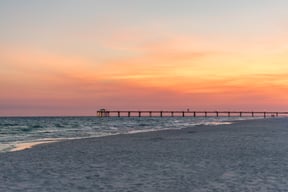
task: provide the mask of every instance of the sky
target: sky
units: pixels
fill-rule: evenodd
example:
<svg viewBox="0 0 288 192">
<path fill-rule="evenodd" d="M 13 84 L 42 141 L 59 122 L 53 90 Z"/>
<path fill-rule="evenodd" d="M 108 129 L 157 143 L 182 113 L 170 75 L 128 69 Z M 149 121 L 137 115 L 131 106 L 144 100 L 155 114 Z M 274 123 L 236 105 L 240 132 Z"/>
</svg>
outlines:
<svg viewBox="0 0 288 192">
<path fill-rule="evenodd" d="M 11 0 L 0 0 L 0 116 L 85 115 L 95 115 L 98 109 L 103 108 L 114 110 L 139 110 L 143 109 L 160 110 L 187 110 L 215 110 L 288 111 L 288 0 L 282 0 L 139 0 Z"/>
</svg>

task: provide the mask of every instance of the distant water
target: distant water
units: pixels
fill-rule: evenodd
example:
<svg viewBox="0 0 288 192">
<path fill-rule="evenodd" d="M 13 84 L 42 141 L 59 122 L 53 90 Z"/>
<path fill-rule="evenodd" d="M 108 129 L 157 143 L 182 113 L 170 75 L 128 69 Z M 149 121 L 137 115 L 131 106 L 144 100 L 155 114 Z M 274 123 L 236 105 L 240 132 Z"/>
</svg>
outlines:
<svg viewBox="0 0 288 192">
<path fill-rule="evenodd" d="M 203 124 L 209 125 L 224 124 L 230 121 L 250 119 L 252 118 L 242 118 L 232 117 L 228 118 L 220 117 L 216 118 L 216 117 L 203 118 L 197 117 L 153 117 L 111 117 L 107 118 L 91 117 L 0 117 L 0 152 L 10 151 L 18 145 L 27 143 L 47 141 L 62 139 L 87 138 L 92 137 L 98 137 L 119 134 L 128 134 L 138 132 L 154 131 L 168 129 L 180 129 Z"/>
</svg>

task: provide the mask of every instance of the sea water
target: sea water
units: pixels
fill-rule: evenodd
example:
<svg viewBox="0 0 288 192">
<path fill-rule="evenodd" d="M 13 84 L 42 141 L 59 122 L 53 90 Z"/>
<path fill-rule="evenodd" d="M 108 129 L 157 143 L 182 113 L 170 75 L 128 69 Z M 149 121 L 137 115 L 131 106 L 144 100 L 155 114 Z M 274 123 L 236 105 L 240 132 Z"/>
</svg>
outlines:
<svg viewBox="0 0 288 192">
<path fill-rule="evenodd" d="M 203 124 L 210 125 L 226 124 L 236 120 L 240 120 L 251 119 L 251 117 L 205 117 L 137 117 L 107 117 L 103 118 L 97 117 L 0 117 L 0 152 L 12 151 L 16 146 L 28 144 L 48 142 L 60 140 L 82 138 L 97 137 L 120 134 L 130 134 L 140 132 L 155 131 L 169 129 L 181 129 Z"/>
</svg>

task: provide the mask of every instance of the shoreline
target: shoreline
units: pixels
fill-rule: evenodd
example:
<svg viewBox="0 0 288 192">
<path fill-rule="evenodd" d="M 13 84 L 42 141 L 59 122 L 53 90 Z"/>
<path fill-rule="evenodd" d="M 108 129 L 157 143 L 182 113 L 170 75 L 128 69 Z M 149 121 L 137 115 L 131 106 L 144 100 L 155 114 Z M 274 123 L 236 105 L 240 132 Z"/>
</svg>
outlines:
<svg viewBox="0 0 288 192">
<path fill-rule="evenodd" d="M 170 192 L 181 191 L 185 192 L 232 191 L 236 192 L 249 191 L 286 191 L 288 187 L 288 118 L 276 118 L 274 119 L 263 119 L 240 121 L 228 125 L 209 126 L 201 125 L 189 128 L 174 130 L 167 130 L 141 133 L 116 135 L 104 137 L 70 140 L 46 144 L 41 144 L 27 150 L 0 154 L 0 191 L 58 191 L 91 191 L 110 192 L 129 191 L 142 192 L 146 191 L 153 192 Z"/>
<path fill-rule="evenodd" d="M 187 129 L 185 128 L 170 128 L 158 129 L 154 129 L 150 128 L 152 129 L 140 130 L 133 130 L 126 133 L 109 134 L 105 135 L 94 136 L 90 137 L 68 138 L 48 138 L 36 140 L 20 143 L 15 143 L 12 148 L 2 152 L 11 152 L 20 151 L 32 148 L 39 145 L 52 143 L 56 142 L 60 142 L 68 140 L 88 139 L 91 138 L 107 137 L 117 135 L 128 134 L 126 135 L 134 134 L 150 132 L 156 132 L 161 131 L 172 130 Z M 195 125 L 191 125 L 191 127 L 196 126 L 202 126 L 200 125 L 209 126 L 216 126 L 233 124 L 233 123 L 238 121 L 233 120 L 231 121 L 215 122 L 199 124 Z M 247 121 L 245 120 L 239 120 L 242 121 Z"/>
<path fill-rule="evenodd" d="M 6 152 L 11 152 L 20 151 L 32 148 L 39 145 L 52 143 L 57 142 L 62 142 L 68 140 L 73 140 L 86 139 L 97 138 L 113 136 L 120 135 L 128 135 L 133 134 L 154 132 L 172 130 L 176 130 L 185 129 L 187 128 L 168 128 L 166 129 L 153 129 L 141 130 L 137 130 L 129 131 L 128 133 L 110 134 L 98 136 L 74 138 L 55 138 L 32 141 L 30 142 L 18 143 L 14 145 L 15 147 L 8 151 Z M 193 125 L 190 127 L 195 126 L 215 126 L 228 125 L 232 124 L 238 121 L 222 121 L 224 122 L 219 122 L 207 123 L 197 125 Z M 238 120 L 241 121 L 248 121 L 246 120 Z"/>
</svg>

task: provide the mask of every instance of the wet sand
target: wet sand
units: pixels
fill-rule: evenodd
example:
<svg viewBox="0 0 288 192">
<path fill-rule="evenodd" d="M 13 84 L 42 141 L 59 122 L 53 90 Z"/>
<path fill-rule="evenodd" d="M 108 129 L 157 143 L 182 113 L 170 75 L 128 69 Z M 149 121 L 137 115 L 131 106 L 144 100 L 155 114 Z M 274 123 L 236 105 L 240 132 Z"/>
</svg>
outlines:
<svg viewBox="0 0 288 192">
<path fill-rule="evenodd" d="M 169 130 L 156 132 L 142 133 L 66 141 L 40 145 L 26 150 L 0 154 L 0 191 L 27 191 L 31 192 L 54 191 L 67 191 L 132 192 L 212 192 L 265 191 L 288 191 L 288 119 L 281 118 L 259 120 L 241 121 L 231 125 L 203 126 L 198 126 L 180 130 Z"/>
</svg>

